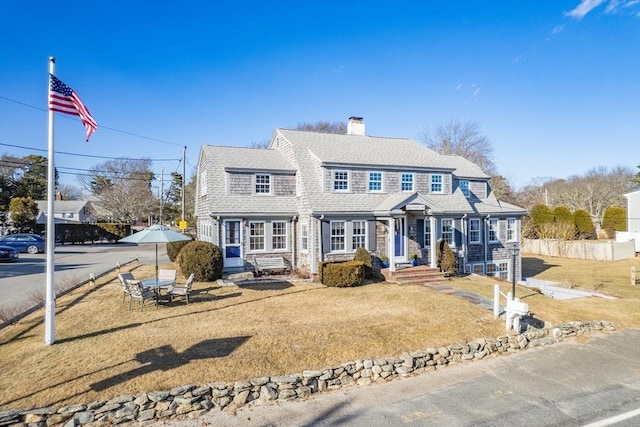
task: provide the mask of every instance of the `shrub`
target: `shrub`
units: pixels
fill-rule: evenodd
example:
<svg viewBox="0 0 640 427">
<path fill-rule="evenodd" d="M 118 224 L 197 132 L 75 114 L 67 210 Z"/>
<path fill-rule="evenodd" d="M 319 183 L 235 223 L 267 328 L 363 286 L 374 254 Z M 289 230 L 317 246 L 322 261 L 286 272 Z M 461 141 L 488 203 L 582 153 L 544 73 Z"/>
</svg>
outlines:
<svg viewBox="0 0 640 427">
<path fill-rule="evenodd" d="M 615 231 L 626 231 L 627 227 L 627 212 L 625 208 L 617 206 L 614 206 L 607 208 L 603 216 L 602 227 L 606 229 L 611 229 Z"/>
<path fill-rule="evenodd" d="M 178 255 L 177 260 L 183 275 L 186 277 L 193 273 L 196 281 L 213 281 L 222 277 L 223 261 L 222 254 L 219 248 L 212 243 L 200 241 L 194 241 L 189 244 L 184 246 Z"/>
<path fill-rule="evenodd" d="M 438 240 L 437 245 L 437 262 L 439 269 L 443 272 L 448 276 L 455 276 L 457 272 L 456 269 L 456 258 L 448 243 L 444 240 Z"/>
<path fill-rule="evenodd" d="M 174 262 L 177 258 L 179 253 L 185 245 L 193 242 L 193 240 L 187 240 L 183 241 L 170 242 L 168 243 L 166 245 L 167 256 L 169 257 L 170 261 Z"/>
<path fill-rule="evenodd" d="M 573 222 L 573 217 L 569 209 L 563 206 L 558 206 L 553 209 L 553 216 L 555 221 L 558 222 Z"/>
<path fill-rule="evenodd" d="M 553 213 L 549 207 L 543 204 L 537 204 L 531 208 L 530 213 L 529 211 L 529 216 L 534 222 L 538 226 L 542 224 L 548 223 L 552 223 L 554 219 Z"/>
<path fill-rule="evenodd" d="M 587 211 L 583 210 L 576 210 L 573 215 L 577 231 L 578 237 L 582 239 L 590 239 L 594 237 L 595 228 L 590 215 Z"/>
<path fill-rule="evenodd" d="M 354 259 L 356 261 L 360 261 L 364 264 L 365 276 L 367 278 L 372 278 L 373 274 L 372 268 L 373 264 L 371 255 L 366 249 L 362 247 L 358 247 L 355 252 Z"/>
<path fill-rule="evenodd" d="M 365 270 L 363 261 L 355 261 L 337 262 L 321 262 L 319 266 L 319 276 L 321 283 L 329 287 L 353 287 L 362 284 L 365 276 Z"/>
</svg>

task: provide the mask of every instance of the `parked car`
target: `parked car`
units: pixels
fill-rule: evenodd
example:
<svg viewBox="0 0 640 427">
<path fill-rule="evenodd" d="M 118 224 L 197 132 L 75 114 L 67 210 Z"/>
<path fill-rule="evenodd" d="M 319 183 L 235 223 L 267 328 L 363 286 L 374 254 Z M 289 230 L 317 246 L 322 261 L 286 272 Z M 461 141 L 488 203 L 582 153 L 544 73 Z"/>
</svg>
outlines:
<svg viewBox="0 0 640 427">
<path fill-rule="evenodd" d="M 0 244 L 0 261 L 5 261 L 12 262 L 17 260 L 19 256 L 19 251 L 16 249 L 12 247 L 8 246 L 1 246 Z"/>
<path fill-rule="evenodd" d="M 0 238 L 0 245 L 4 246 L 8 246 L 18 250 L 18 251 L 32 254 L 36 254 L 40 252 L 44 252 L 46 244 L 44 239 L 40 236 L 35 234 L 21 233 L 16 234 L 11 234 Z"/>
</svg>

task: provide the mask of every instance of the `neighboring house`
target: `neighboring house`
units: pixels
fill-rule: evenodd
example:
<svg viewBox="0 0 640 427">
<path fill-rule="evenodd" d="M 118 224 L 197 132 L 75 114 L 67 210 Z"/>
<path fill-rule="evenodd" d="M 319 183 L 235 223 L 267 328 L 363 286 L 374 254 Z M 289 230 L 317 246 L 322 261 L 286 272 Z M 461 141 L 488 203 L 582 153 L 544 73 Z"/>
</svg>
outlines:
<svg viewBox="0 0 640 427">
<path fill-rule="evenodd" d="M 400 264 L 408 263 L 412 253 L 418 254 L 421 263 L 436 267 L 436 241 L 445 239 L 457 255 L 461 271 L 491 275 L 507 279 L 513 278 L 511 248 L 520 243 L 520 221 L 526 209 L 497 200 L 488 183 L 489 177 L 476 165 L 462 157 L 442 155 L 411 139 L 366 136 L 363 119 L 351 117 L 346 135 L 282 129 L 275 130 L 267 149 L 228 147 L 208 145 L 201 148 L 197 170 L 196 219 L 198 239 L 214 243 L 222 249 L 225 270 L 235 268 L 252 269 L 255 258 L 274 256 L 285 257 L 293 268 L 316 274 L 318 261 L 352 259 L 357 247 L 364 247 L 378 257 L 388 256 L 392 272 Z M 515 273 L 520 272 L 520 259 L 518 254 Z"/>
<path fill-rule="evenodd" d="M 640 252 L 640 190 L 623 195 L 627 198 L 627 232 L 616 232 L 616 242 L 622 242 L 635 240 L 635 251 L 636 253 Z"/>
<path fill-rule="evenodd" d="M 91 202 L 78 200 L 54 200 L 54 223 L 95 223 L 95 218 L 92 212 Z M 46 224 L 47 220 L 47 201 L 38 200 L 37 204 L 39 211 L 38 217 L 36 222 L 39 224 Z"/>
</svg>

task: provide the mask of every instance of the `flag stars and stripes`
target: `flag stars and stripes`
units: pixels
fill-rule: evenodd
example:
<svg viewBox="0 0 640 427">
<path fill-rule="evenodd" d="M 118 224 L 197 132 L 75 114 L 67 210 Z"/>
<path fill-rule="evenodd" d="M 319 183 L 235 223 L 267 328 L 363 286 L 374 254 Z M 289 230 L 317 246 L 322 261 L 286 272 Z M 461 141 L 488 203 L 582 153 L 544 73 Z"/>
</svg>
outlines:
<svg viewBox="0 0 640 427">
<path fill-rule="evenodd" d="M 82 102 L 75 91 L 53 75 L 54 74 L 50 74 L 49 109 L 49 110 L 62 113 L 79 116 L 87 132 L 87 142 L 91 135 L 97 128 L 97 124 L 86 107 Z"/>
</svg>

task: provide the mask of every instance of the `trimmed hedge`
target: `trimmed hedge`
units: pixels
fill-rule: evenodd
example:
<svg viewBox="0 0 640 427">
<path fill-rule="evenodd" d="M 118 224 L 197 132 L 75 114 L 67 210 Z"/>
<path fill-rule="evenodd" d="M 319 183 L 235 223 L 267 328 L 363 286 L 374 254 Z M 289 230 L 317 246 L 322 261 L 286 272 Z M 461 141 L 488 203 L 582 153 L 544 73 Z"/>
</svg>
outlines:
<svg viewBox="0 0 640 427">
<path fill-rule="evenodd" d="M 354 287 L 362 284 L 365 277 L 365 264 L 361 261 L 352 260 L 354 261 L 336 262 L 320 262 L 318 267 L 320 281 L 326 286 L 331 287 Z"/>
<path fill-rule="evenodd" d="M 222 277 L 223 262 L 222 253 L 218 247 L 212 243 L 201 241 L 193 241 L 183 247 L 178 254 L 177 261 L 180 266 L 183 275 L 186 277 L 193 273 L 196 281 L 207 282 L 214 281 Z"/>
<path fill-rule="evenodd" d="M 368 250 L 363 247 L 357 247 L 354 257 L 354 260 L 363 262 L 365 271 L 365 277 L 372 278 L 373 274 L 373 270 L 372 268 L 373 264 L 371 255 Z"/>
<path fill-rule="evenodd" d="M 176 261 L 177 257 L 184 246 L 193 242 L 193 240 L 186 240 L 183 241 L 170 242 L 166 244 L 166 248 L 167 254 L 171 262 Z"/>
</svg>

